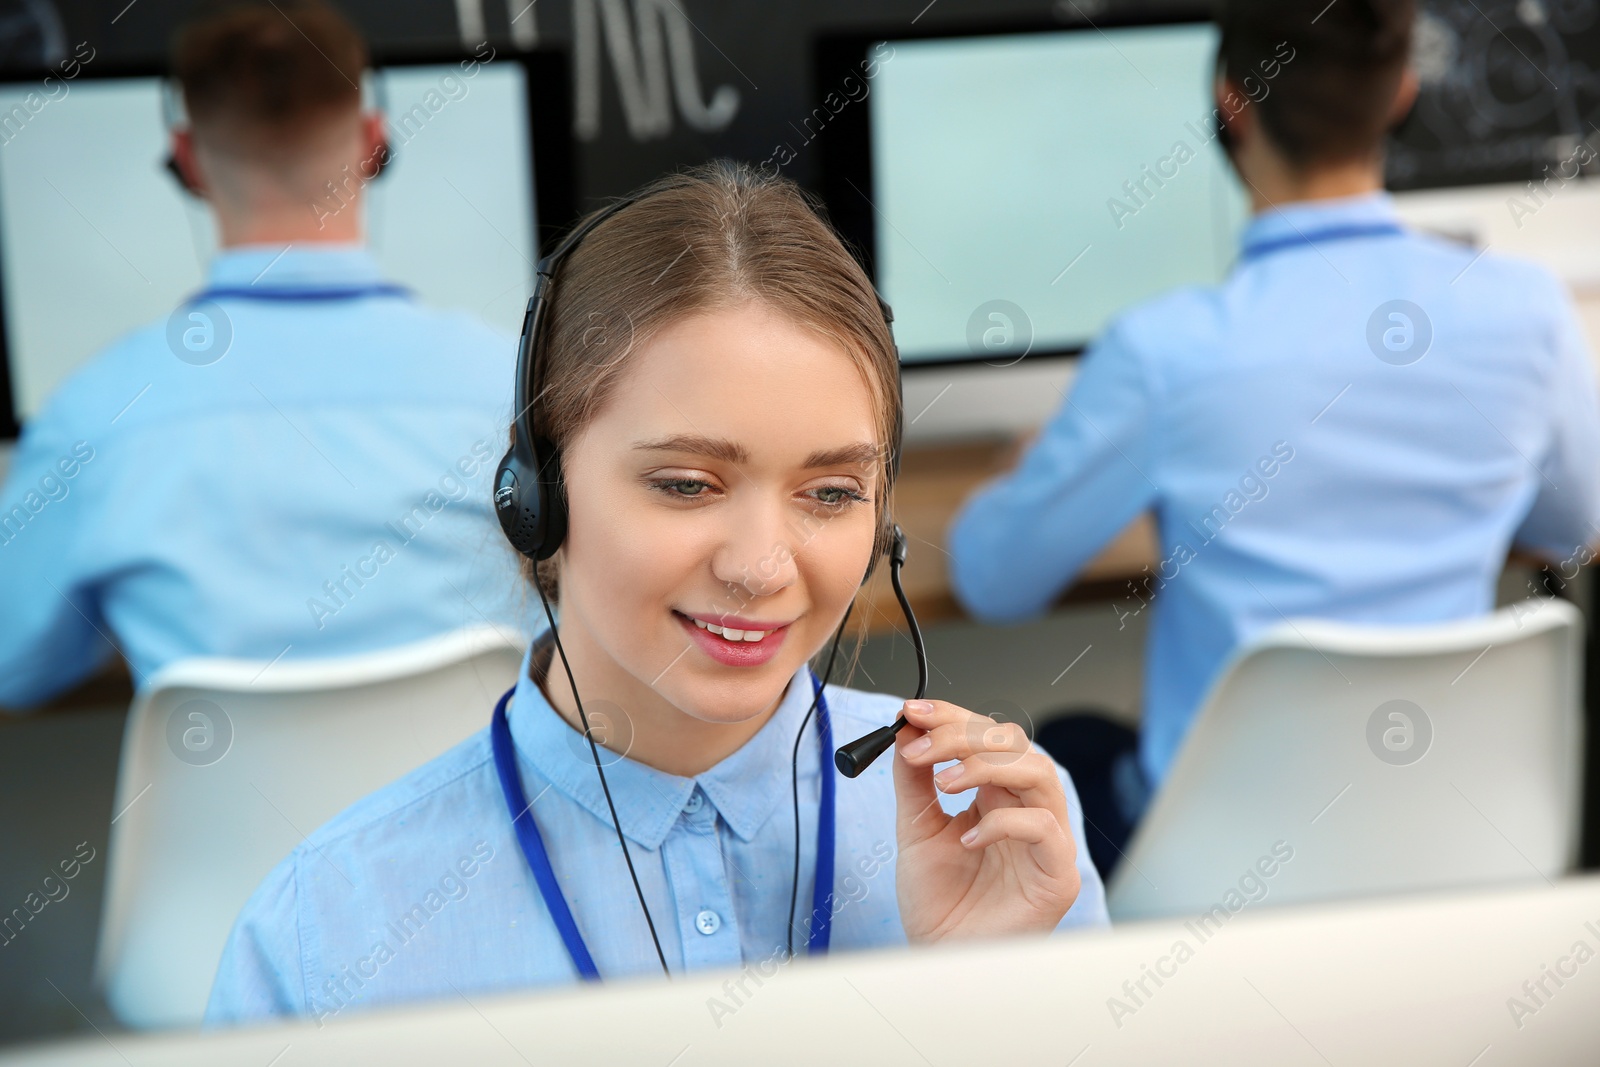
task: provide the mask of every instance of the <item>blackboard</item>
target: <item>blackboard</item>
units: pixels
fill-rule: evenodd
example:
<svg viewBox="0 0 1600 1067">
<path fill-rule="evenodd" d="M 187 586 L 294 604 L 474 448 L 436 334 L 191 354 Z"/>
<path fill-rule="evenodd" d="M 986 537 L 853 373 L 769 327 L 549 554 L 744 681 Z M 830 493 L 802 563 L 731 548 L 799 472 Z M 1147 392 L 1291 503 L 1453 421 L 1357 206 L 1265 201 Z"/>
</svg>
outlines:
<svg viewBox="0 0 1600 1067">
<path fill-rule="evenodd" d="M 1419 101 L 1390 146 L 1387 180 L 1392 189 L 1545 180 L 1547 166 L 1558 179 L 1572 177 L 1594 160 L 1600 138 L 1600 0 L 1426 0 L 1419 17 L 1413 57 L 1422 85 Z"/>
<path fill-rule="evenodd" d="M 468 47 L 486 39 L 496 48 L 564 47 L 572 56 L 578 190 L 584 202 L 621 193 L 666 170 L 719 155 L 761 162 L 787 141 L 815 103 L 811 78 L 813 41 L 823 32 L 886 26 L 958 26 L 997 21 L 1079 25 L 1110 14 L 1205 13 L 1207 0 L 1146 3 L 1139 0 L 496 0 L 340 0 L 380 54 Z M 1388 184 L 1397 189 L 1536 179 L 1572 155 L 1579 139 L 1600 137 L 1600 0 L 1423 0 L 1416 55 L 1424 86 L 1417 108 L 1392 141 Z M 164 57 L 173 28 L 196 7 L 188 0 L 0 0 L 0 65 L 32 67 L 69 53 L 81 41 L 118 65 L 156 63 Z M 817 180 L 816 151 L 800 150 L 782 170 L 806 185 Z"/>
</svg>

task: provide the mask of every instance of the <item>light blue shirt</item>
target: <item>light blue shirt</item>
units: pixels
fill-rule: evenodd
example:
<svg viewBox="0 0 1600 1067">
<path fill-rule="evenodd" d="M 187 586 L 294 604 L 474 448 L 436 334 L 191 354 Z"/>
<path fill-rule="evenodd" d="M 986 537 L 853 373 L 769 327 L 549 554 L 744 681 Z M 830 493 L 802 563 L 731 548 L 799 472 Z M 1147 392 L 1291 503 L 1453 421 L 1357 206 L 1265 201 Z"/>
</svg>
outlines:
<svg viewBox="0 0 1600 1067">
<path fill-rule="evenodd" d="M 492 991 L 569 985 L 580 980 L 518 845 L 493 761 L 486 705 L 484 730 L 416 771 L 354 805 L 314 833 L 269 875 L 244 907 L 225 949 L 205 1017 L 210 1024 L 286 1015 L 326 1018 L 375 1005 Z M 693 779 L 669 774 L 602 748 L 607 780 L 671 972 L 746 966 L 769 978 L 784 960 L 794 843 L 788 772 L 795 734 L 811 701 L 812 683 L 802 666 L 770 720 L 738 751 Z M 522 780 L 559 884 L 602 978 L 660 974 L 660 966 L 620 850 L 586 741 L 553 710 L 529 674 L 526 659 L 507 715 Z M 896 814 L 891 751 L 855 781 L 838 778 L 831 948 L 836 952 L 904 944 L 895 888 Z M 795 950 L 804 954 L 815 869 L 820 756 L 814 718 L 798 751 L 801 850 Z M 830 686 L 826 692 L 836 744 L 893 721 L 901 707 L 897 698 Z M 1087 855 L 1078 798 L 1062 770 L 1083 887 L 1060 927 L 1105 927 L 1108 921 L 1102 883 Z M 949 811 L 965 809 L 972 795 L 940 796 Z"/>
<path fill-rule="evenodd" d="M 464 313 L 428 310 L 406 296 L 377 294 L 350 299 L 288 301 L 221 297 L 217 302 L 233 336 L 221 358 L 203 365 L 177 358 L 164 321 L 136 331 L 99 354 L 70 378 L 25 429 L 0 500 L 0 705 L 22 707 L 47 699 L 93 672 L 117 643 L 139 684 L 171 660 L 200 655 L 285 659 L 345 655 L 396 645 L 486 621 L 520 632 L 526 613 L 513 557 L 491 516 L 491 481 L 507 439 L 516 343 Z M 211 265 L 207 285 L 270 292 L 370 287 L 382 281 L 373 258 L 357 245 L 225 250 Z"/>
<path fill-rule="evenodd" d="M 1600 416 L 1590 354 L 1563 286 L 1539 267 L 1416 233 L 1303 242 L 1301 235 L 1397 222 L 1389 197 L 1372 196 L 1294 205 L 1256 217 L 1242 237 L 1248 253 L 1221 285 L 1181 289 L 1121 315 L 1085 354 L 1069 396 L 1014 472 L 986 486 L 964 505 L 949 533 L 953 585 L 966 609 L 988 621 L 1016 620 L 1043 613 L 1092 557 L 1139 513 L 1153 509 L 1160 535 L 1161 563 L 1108 609 L 1106 624 L 1118 629 L 1155 599 L 1145 668 L 1141 763 L 1154 782 L 1164 776 L 1204 696 L 1230 654 L 1265 628 L 1297 615 L 1376 624 L 1433 623 L 1489 611 L 1512 541 L 1564 560 L 1600 534 Z"/>
</svg>

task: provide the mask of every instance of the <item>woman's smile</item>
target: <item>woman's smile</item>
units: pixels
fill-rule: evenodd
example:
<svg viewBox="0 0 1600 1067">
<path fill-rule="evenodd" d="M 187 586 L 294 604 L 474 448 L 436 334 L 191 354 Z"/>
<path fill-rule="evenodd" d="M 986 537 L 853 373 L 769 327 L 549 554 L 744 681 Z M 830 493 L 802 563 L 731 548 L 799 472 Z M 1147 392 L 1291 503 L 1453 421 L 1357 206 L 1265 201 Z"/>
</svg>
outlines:
<svg viewBox="0 0 1600 1067">
<path fill-rule="evenodd" d="M 714 661 L 725 666 L 736 667 L 760 666 L 768 662 L 778 653 L 788 632 L 789 623 L 747 620 L 729 616 L 717 616 L 720 622 L 712 622 L 703 617 L 690 615 L 674 610 L 673 616 L 698 648 Z"/>
</svg>

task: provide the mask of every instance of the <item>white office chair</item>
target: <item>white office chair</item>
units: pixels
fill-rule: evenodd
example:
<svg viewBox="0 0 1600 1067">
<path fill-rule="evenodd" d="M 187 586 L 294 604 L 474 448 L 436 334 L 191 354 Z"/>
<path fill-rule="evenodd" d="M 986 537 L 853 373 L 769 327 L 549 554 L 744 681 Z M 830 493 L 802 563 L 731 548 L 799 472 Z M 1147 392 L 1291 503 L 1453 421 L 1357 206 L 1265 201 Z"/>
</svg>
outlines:
<svg viewBox="0 0 1600 1067">
<path fill-rule="evenodd" d="M 1361 627 L 1309 620 L 1282 623 L 1237 653 L 1216 683 L 1112 880 L 1109 902 L 1115 920 L 1212 913 L 1219 922 L 1239 909 L 1305 901 L 1556 878 L 1574 865 L 1577 851 L 1581 784 L 1582 618 L 1569 603 L 1549 599 L 1524 602 L 1475 620 L 1424 627 Z"/>
<path fill-rule="evenodd" d="M 485 627 L 466 629 L 407 646 L 354 657 L 273 663 L 228 659 L 191 659 L 158 672 L 136 695 L 126 727 L 110 841 L 106 891 L 95 976 L 117 1018 L 136 1029 L 198 1025 L 227 936 L 245 901 L 266 874 L 312 831 L 359 798 L 433 758 L 489 724 L 494 700 L 515 682 L 524 637 Z"/>
</svg>

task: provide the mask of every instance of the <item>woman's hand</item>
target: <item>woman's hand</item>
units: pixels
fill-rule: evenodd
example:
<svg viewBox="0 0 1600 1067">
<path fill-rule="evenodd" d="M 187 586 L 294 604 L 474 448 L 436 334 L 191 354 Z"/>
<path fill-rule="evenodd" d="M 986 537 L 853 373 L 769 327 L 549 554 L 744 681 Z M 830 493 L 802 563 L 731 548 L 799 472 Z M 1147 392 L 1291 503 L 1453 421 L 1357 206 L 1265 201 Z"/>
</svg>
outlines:
<svg viewBox="0 0 1600 1067">
<path fill-rule="evenodd" d="M 903 926 L 912 942 L 1053 930 L 1078 896 L 1080 881 L 1064 792 L 1052 759 L 1032 748 L 1022 729 L 941 701 L 908 701 L 903 708 L 909 724 L 897 734 L 894 776 L 897 799 L 897 893 Z M 938 791 L 959 793 L 976 788 L 976 800 L 963 812 L 952 818 L 939 805 Z M 934 779 L 934 764 L 959 759 Z"/>
</svg>

